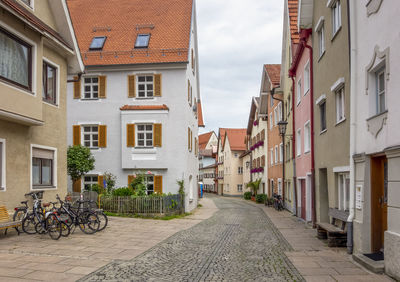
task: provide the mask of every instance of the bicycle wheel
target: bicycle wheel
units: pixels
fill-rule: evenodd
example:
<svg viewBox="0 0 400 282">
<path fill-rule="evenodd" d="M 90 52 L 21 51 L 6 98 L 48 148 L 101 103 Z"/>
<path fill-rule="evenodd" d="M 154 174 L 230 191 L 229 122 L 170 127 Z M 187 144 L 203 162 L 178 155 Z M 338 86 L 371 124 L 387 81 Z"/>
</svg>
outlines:
<svg viewBox="0 0 400 282">
<path fill-rule="evenodd" d="M 66 237 L 68 237 L 70 234 L 70 230 L 71 230 L 69 225 L 68 225 L 64 222 L 61 221 L 61 227 L 62 231 L 61 232 L 61 236 Z"/>
<path fill-rule="evenodd" d="M 25 215 L 28 211 L 25 209 L 19 209 L 15 211 L 13 216 L 13 220 L 14 222 L 17 221 L 21 221 L 21 224 L 23 219 L 24 219 Z M 14 228 L 18 231 L 16 232 L 20 232 L 20 231 L 18 226 Z"/>
<path fill-rule="evenodd" d="M 26 233 L 32 235 L 32 234 L 36 234 L 36 225 L 38 222 L 38 220 L 34 214 L 34 213 L 30 212 L 23 220 L 22 223 L 22 230 Z M 40 213 L 39 217 L 43 217 L 42 213 L 41 215 Z"/>
<path fill-rule="evenodd" d="M 101 231 L 103 230 L 107 227 L 108 223 L 108 219 L 107 215 L 103 212 L 98 212 L 97 215 L 99 219 L 100 223 L 99 230 L 97 231 Z"/>
<path fill-rule="evenodd" d="M 100 222 L 99 218 L 96 213 L 92 212 L 85 212 L 80 214 L 78 218 L 79 222 L 79 226 L 82 232 L 83 232 L 87 234 L 92 234 L 98 231 L 100 226 Z"/>
<path fill-rule="evenodd" d="M 46 227 L 50 237 L 54 240 L 58 240 L 61 236 L 62 232 L 62 223 L 58 220 L 56 215 L 52 214 L 51 214 L 47 217 L 46 222 Z"/>
</svg>

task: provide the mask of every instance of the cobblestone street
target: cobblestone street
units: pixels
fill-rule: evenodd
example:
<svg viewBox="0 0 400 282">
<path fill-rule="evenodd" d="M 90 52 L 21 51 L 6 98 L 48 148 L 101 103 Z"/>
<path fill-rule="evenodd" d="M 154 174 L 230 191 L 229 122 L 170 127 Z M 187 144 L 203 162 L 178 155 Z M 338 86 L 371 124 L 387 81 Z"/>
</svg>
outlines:
<svg viewBox="0 0 400 282">
<path fill-rule="evenodd" d="M 177 233 L 139 256 L 129 261 L 115 261 L 84 277 L 80 281 L 114 280 L 153 281 L 254 281 L 303 281 L 302 277 L 284 253 L 292 250 L 288 243 L 261 209 L 238 199 L 211 197 L 219 209 L 212 217 L 205 220 L 191 228 Z"/>
</svg>

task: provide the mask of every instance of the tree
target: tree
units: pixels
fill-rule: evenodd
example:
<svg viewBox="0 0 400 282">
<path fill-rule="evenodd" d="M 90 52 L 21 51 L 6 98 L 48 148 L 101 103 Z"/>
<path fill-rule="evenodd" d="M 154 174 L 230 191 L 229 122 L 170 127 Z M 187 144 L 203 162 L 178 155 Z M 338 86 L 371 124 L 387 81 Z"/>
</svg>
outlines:
<svg viewBox="0 0 400 282">
<path fill-rule="evenodd" d="M 111 193 L 115 186 L 116 180 L 116 176 L 114 175 L 110 172 L 104 172 L 103 174 L 103 178 L 106 182 L 106 186 L 108 194 L 109 193 Z"/>
<path fill-rule="evenodd" d="M 253 191 L 254 196 L 258 195 L 257 194 L 257 191 L 261 182 L 261 178 L 259 179 L 248 183 L 247 186 L 248 187 Z"/>
<path fill-rule="evenodd" d="M 88 172 L 94 169 L 95 160 L 89 148 L 79 145 L 76 146 L 69 146 L 67 153 L 67 171 L 71 178 L 73 182 L 78 180 Z"/>
</svg>

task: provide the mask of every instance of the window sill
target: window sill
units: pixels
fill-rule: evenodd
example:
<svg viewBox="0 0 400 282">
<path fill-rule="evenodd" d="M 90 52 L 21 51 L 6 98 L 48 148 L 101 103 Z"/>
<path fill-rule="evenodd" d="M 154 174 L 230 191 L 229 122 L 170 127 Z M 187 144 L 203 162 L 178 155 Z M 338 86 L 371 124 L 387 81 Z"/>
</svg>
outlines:
<svg viewBox="0 0 400 282">
<path fill-rule="evenodd" d="M 84 101 L 94 101 L 101 102 L 101 99 L 99 98 L 82 98 L 79 100 Z"/>
<path fill-rule="evenodd" d="M 318 59 L 318 62 L 320 62 L 320 61 L 323 57 L 326 51 L 325 49 L 322 53 L 322 55 L 321 53 Z"/>
<path fill-rule="evenodd" d="M 52 106 L 58 108 L 59 108 L 59 105 L 45 100 L 42 100 L 42 102 L 50 106 Z"/>
<path fill-rule="evenodd" d="M 334 125 L 337 126 L 346 121 L 346 118 L 344 118 L 338 121 L 336 121 L 338 122 Z"/>
<path fill-rule="evenodd" d="M 13 87 L 19 90 L 25 92 L 23 93 L 29 94 L 33 96 L 35 96 L 35 93 L 31 90 L 20 85 L 12 82 L 11 81 L 4 78 L 0 77 L 0 81 L 5 84 L 11 87 Z"/>
<path fill-rule="evenodd" d="M 30 190 L 54 190 L 58 188 L 55 186 L 32 186 L 32 189 Z"/>
<path fill-rule="evenodd" d="M 156 98 L 154 97 L 136 97 L 133 99 L 138 100 L 153 100 Z"/>
<path fill-rule="evenodd" d="M 135 154 L 155 154 L 157 151 L 155 147 L 134 147 L 136 148 L 132 148 L 132 152 Z"/>
<path fill-rule="evenodd" d="M 310 89 L 309 87 L 304 93 L 303 96 L 305 96 L 309 93 Z"/>
<path fill-rule="evenodd" d="M 304 151 L 304 154 L 309 154 L 311 152 L 308 148 L 307 151 Z"/>
<path fill-rule="evenodd" d="M 6 187 L 0 187 L 0 192 L 2 192 L 6 191 Z"/>
<path fill-rule="evenodd" d="M 387 114 L 388 112 L 388 110 L 386 110 L 382 112 L 372 116 L 367 119 L 367 121 L 369 121 L 376 118 Z"/>
<path fill-rule="evenodd" d="M 343 26 L 340 26 L 333 35 L 331 39 L 331 42 L 333 42 L 337 35 L 340 31 L 342 27 Z"/>
<path fill-rule="evenodd" d="M 327 132 L 327 129 L 325 129 L 321 131 L 320 132 L 319 134 L 321 135 Z"/>
</svg>

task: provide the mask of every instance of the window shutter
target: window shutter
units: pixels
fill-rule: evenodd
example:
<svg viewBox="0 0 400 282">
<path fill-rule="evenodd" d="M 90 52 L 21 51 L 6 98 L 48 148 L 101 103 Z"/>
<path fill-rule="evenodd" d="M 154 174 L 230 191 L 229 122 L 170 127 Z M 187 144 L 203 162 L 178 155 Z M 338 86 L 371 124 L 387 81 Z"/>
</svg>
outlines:
<svg viewBox="0 0 400 282">
<path fill-rule="evenodd" d="M 193 145 L 193 137 L 192 130 L 190 130 L 190 150 L 192 153 Z"/>
<path fill-rule="evenodd" d="M 162 92 L 161 88 L 162 84 L 161 79 L 161 74 L 158 74 L 154 75 L 154 96 L 159 97 L 161 97 L 162 95 L 161 91 Z"/>
<path fill-rule="evenodd" d="M 78 76 L 74 76 L 74 80 L 77 80 L 74 83 L 74 93 L 73 98 L 76 99 L 80 99 L 81 97 L 81 81 Z"/>
<path fill-rule="evenodd" d="M 192 48 L 191 50 L 191 63 L 192 71 L 194 71 L 194 53 Z"/>
<path fill-rule="evenodd" d="M 136 81 L 135 82 L 136 78 L 135 75 L 129 75 L 128 78 L 128 97 L 131 98 L 137 97 L 136 96 L 136 89 L 135 85 Z"/>
<path fill-rule="evenodd" d="M 161 147 L 162 145 L 162 124 L 154 124 L 153 127 L 153 143 L 154 147 Z"/>
<path fill-rule="evenodd" d="M 81 178 L 78 178 L 80 179 L 74 181 L 73 184 L 73 192 L 81 192 Z"/>
<path fill-rule="evenodd" d="M 190 152 L 190 129 L 188 126 L 188 149 Z"/>
<path fill-rule="evenodd" d="M 103 182 L 104 178 L 103 175 L 98 175 L 98 185 L 102 187 L 104 187 L 104 183 Z"/>
<path fill-rule="evenodd" d="M 106 76 L 99 76 L 99 98 L 106 98 Z"/>
<path fill-rule="evenodd" d="M 73 125 L 73 144 L 74 146 L 81 145 L 81 126 L 79 125 Z"/>
<path fill-rule="evenodd" d="M 265 140 L 265 130 L 264 128 L 261 132 L 261 139 L 264 140 Z"/>
<path fill-rule="evenodd" d="M 190 104 L 190 88 L 191 88 L 190 84 L 190 80 L 188 80 L 188 101 Z"/>
<path fill-rule="evenodd" d="M 127 124 L 127 147 L 135 147 L 135 124 Z"/>
<path fill-rule="evenodd" d="M 133 176 L 135 175 L 128 175 L 128 182 L 127 186 L 129 186 L 133 181 L 135 177 Z"/>
<path fill-rule="evenodd" d="M 104 148 L 107 147 L 107 126 L 105 125 L 99 125 L 99 146 L 100 148 Z"/>
<path fill-rule="evenodd" d="M 160 175 L 155 175 L 154 178 L 154 192 L 158 194 L 162 194 L 163 193 L 162 184 L 162 176 Z"/>
<path fill-rule="evenodd" d="M 265 165 L 265 158 L 264 154 L 261 158 L 261 166 L 264 167 Z"/>
<path fill-rule="evenodd" d="M 257 158 L 257 168 L 260 167 L 260 158 Z"/>
</svg>

